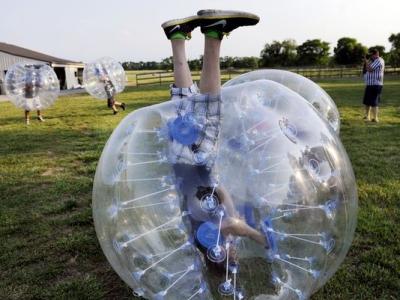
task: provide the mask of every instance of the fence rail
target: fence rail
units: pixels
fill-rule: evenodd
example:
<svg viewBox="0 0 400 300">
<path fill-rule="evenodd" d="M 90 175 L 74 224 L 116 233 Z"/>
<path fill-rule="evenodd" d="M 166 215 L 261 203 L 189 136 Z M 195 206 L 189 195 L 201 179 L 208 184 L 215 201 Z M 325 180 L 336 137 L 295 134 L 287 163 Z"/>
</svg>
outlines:
<svg viewBox="0 0 400 300">
<path fill-rule="evenodd" d="M 326 78 L 333 79 L 357 77 L 361 77 L 362 73 L 361 68 L 338 67 L 340 68 L 293 68 L 283 69 L 285 70 L 293 72 L 311 79 L 324 79 Z M 140 73 L 135 75 L 136 86 L 153 85 L 157 84 L 160 85 L 174 82 L 173 72 L 167 71 L 162 72 L 156 72 Z M 233 69 L 221 70 L 221 80 L 226 81 L 244 73 L 251 71 L 243 69 L 237 70 Z M 385 75 L 400 75 L 400 67 L 389 67 L 391 66 L 385 68 Z M 200 79 L 201 71 L 192 71 L 192 77 L 195 82 Z"/>
</svg>

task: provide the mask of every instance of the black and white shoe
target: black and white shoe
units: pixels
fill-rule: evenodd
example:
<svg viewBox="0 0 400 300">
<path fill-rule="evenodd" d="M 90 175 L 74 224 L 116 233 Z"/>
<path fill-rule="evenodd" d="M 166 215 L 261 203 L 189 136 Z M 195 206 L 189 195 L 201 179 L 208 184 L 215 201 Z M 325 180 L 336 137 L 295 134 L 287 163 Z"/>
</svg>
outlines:
<svg viewBox="0 0 400 300">
<path fill-rule="evenodd" d="M 187 38 L 191 38 L 191 33 L 194 29 L 200 25 L 198 16 L 190 16 L 190 17 L 179 19 L 174 19 L 166 22 L 161 25 L 168 39 L 170 39 L 173 34 L 179 32 L 185 34 Z"/>
<path fill-rule="evenodd" d="M 249 26 L 256 25 L 259 21 L 259 16 L 249 13 L 240 11 L 218 10 L 210 10 L 201 10 L 197 12 L 197 14 L 200 20 L 201 32 L 205 33 L 210 30 L 214 30 L 222 34 L 228 34 L 235 29 L 242 26 Z"/>
</svg>

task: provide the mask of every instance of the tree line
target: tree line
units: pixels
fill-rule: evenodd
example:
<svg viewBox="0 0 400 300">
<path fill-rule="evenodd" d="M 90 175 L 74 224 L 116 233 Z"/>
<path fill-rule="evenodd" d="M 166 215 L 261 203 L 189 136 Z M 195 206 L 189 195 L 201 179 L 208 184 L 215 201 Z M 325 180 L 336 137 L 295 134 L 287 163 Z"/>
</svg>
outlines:
<svg viewBox="0 0 400 300">
<path fill-rule="evenodd" d="M 265 45 L 261 52 L 259 57 L 231 57 L 229 56 L 221 57 L 221 69 L 238 68 L 255 69 L 261 67 L 283 67 L 306 66 L 317 66 L 321 67 L 334 66 L 346 66 L 359 65 L 367 54 L 372 49 L 377 49 L 388 65 L 400 67 L 400 33 L 389 35 L 388 41 L 391 43 L 391 48 L 387 51 L 383 45 L 376 45 L 369 47 L 363 45 L 354 38 L 344 37 L 338 40 L 332 56 L 330 54 L 330 43 L 317 39 L 310 39 L 299 45 L 292 39 L 288 39 L 281 41 L 274 41 Z M 159 62 L 154 61 L 140 62 L 127 61 L 122 63 L 125 70 L 171 70 L 173 66 L 172 57 L 168 57 Z M 198 59 L 189 60 L 188 63 L 191 70 L 200 70 L 202 65 L 202 56 Z"/>
</svg>

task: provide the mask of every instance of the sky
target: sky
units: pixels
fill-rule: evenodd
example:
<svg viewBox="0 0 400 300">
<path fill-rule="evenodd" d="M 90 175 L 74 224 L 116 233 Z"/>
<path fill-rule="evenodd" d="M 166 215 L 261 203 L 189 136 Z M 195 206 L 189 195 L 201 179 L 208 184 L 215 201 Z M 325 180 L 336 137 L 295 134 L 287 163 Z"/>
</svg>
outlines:
<svg viewBox="0 0 400 300">
<path fill-rule="evenodd" d="M 0 0 L 0 42 L 9 43 L 65 59 L 88 62 L 103 56 L 109 56 L 121 61 L 159 61 L 171 55 L 170 45 L 160 25 L 167 20 L 194 15 L 200 9 L 221 9 L 242 10 L 254 13 L 260 16 L 260 22 L 255 26 L 239 28 L 223 41 L 221 56 L 259 56 L 265 44 L 275 40 L 294 39 L 299 45 L 308 39 L 321 39 L 330 43 L 332 52 L 338 39 L 345 36 L 355 38 L 366 46 L 382 45 L 390 49 L 388 38 L 391 33 L 400 33 L 400 0 L 282 0 L 277 1 L 263 0 L 123 0 L 34 0 Z M 189 59 L 199 58 L 203 51 L 203 36 L 197 28 L 193 33 L 193 38 L 187 44 L 187 55 Z"/>
</svg>

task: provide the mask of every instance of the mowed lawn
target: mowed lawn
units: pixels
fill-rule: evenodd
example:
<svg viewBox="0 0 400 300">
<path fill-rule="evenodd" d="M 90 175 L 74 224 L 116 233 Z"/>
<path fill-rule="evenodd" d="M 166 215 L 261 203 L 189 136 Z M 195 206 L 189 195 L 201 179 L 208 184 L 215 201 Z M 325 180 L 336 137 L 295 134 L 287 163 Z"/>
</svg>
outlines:
<svg viewBox="0 0 400 300">
<path fill-rule="evenodd" d="M 61 96 L 54 106 L 45 112 L 46 123 L 40 123 L 32 118 L 30 127 L 23 123 L 23 112 L 9 103 L 0 103 L 0 299 L 132 299 L 131 292 L 110 267 L 101 250 L 94 230 L 91 207 L 92 184 L 98 159 L 107 140 L 113 130 L 127 113 L 139 108 L 164 101 L 169 97 L 168 86 L 129 88 L 117 98 L 127 103 L 127 111 L 113 116 L 104 101 L 95 100 L 87 95 Z M 379 124 L 365 123 L 362 119 L 361 99 L 364 85 L 356 79 L 320 82 L 338 105 L 342 118 L 341 137 L 351 159 L 357 180 L 360 206 L 357 230 L 353 244 L 342 266 L 334 276 L 312 299 L 399 299 L 400 288 L 400 78 L 386 79 Z"/>
</svg>

